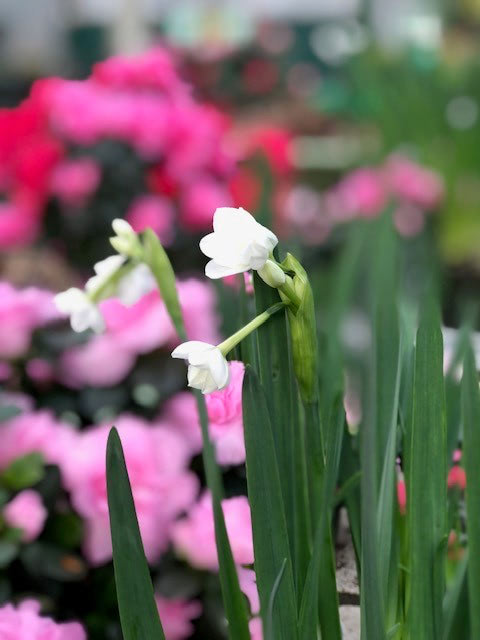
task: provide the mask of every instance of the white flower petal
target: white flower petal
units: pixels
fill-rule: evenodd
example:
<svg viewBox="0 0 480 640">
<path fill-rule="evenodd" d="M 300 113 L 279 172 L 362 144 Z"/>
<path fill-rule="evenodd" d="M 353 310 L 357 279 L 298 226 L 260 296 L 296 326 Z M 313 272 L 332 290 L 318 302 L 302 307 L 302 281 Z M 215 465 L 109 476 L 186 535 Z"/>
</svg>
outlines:
<svg viewBox="0 0 480 640">
<path fill-rule="evenodd" d="M 112 221 L 112 228 L 115 234 L 119 236 L 126 235 L 135 234 L 135 233 L 131 225 L 124 219 L 117 218 Z"/>
<path fill-rule="evenodd" d="M 222 389 L 228 384 L 229 380 L 230 370 L 227 361 L 219 349 L 215 347 L 208 355 L 208 363 L 210 372 L 216 384 L 217 389 Z"/>
<path fill-rule="evenodd" d="M 188 359 L 190 354 L 205 350 L 213 347 L 213 345 L 200 341 L 188 341 L 181 344 L 175 348 L 171 355 L 173 358 Z"/>
<path fill-rule="evenodd" d="M 244 264 L 237 265 L 229 267 L 220 265 L 215 260 L 210 260 L 207 264 L 205 268 L 205 273 L 208 278 L 213 279 L 217 279 L 243 272 L 249 270 L 249 266 Z"/>
</svg>

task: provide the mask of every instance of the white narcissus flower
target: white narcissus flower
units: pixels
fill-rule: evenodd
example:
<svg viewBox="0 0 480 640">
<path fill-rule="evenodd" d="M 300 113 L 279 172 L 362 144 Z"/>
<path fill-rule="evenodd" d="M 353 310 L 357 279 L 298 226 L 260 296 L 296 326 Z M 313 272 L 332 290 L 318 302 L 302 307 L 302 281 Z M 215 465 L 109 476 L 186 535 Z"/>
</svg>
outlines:
<svg viewBox="0 0 480 640">
<path fill-rule="evenodd" d="M 91 300 L 85 292 L 77 288 L 71 288 L 56 295 L 54 299 L 57 308 L 63 313 L 70 315 L 70 321 L 72 329 L 77 332 L 82 332 L 91 328 L 97 333 L 101 333 L 105 327 L 105 322 L 97 306 Z"/>
<path fill-rule="evenodd" d="M 188 386 L 201 390 L 204 395 L 225 388 L 229 381 L 229 369 L 227 361 L 218 347 L 201 341 L 188 341 L 178 346 L 172 353 L 172 357 L 186 360 L 188 363 Z"/>
<path fill-rule="evenodd" d="M 110 239 L 110 242 L 113 247 L 119 254 L 127 256 L 136 257 L 139 251 L 139 241 L 136 233 L 128 222 L 123 219 L 117 218 L 113 220 L 112 225 L 113 230 L 116 235 Z"/>
<path fill-rule="evenodd" d="M 117 286 L 115 296 L 127 307 L 133 305 L 145 295 L 156 289 L 156 282 L 148 266 L 142 263 L 134 267 L 131 271 L 121 278 Z"/>
<path fill-rule="evenodd" d="M 223 207 L 217 209 L 214 214 L 213 223 L 214 232 L 204 237 L 200 242 L 200 250 L 211 259 L 206 265 L 205 272 L 208 278 L 216 279 L 250 270 L 262 270 L 271 252 L 278 243 L 278 238 L 268 229 L 257 222 L 252 215 L 242 208 L 235 208 Z"/>
<path fill-rule="evenodd" d="M 103 287 L 105 287 L 102 292 L 101 299 L 107 298 L 113 296 L 116 288 L 116 282 L 106 287 L 108 280 L 124 265 L 126 258 L 120 255 L 114 255 L 108 257 L 101 261 L 97 262 L 94 266 L 94 270 L 96 275 L 91 277 L 86 283 L 85 288 L 90 295 L 94 295 Z"/>
</svg>

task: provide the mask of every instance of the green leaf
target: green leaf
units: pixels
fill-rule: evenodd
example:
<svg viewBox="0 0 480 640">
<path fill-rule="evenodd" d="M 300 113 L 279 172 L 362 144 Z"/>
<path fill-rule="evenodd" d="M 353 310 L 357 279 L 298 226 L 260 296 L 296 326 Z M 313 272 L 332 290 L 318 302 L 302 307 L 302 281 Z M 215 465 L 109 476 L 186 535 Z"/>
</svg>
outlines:
<svg viewBox="0 0 480 640">
<path fill-rule="evenodd" d="M 248 491 L 251 508 L 257 582 L 264 624 L 270 596 L 275 586 L 281 568 L 286 559 L 285 573 L 279 586 L 272 617 L 272 635 L 277 640 L 295 640 L 297 636 L 297 624 L 296 601 L 290 552 L 277 460 L 269 415 L 263 390 L 256 374 L 251 368 L 247 367 L 245 374 L 243 390 L 243 410 L 245 437 Z"/>
<path fill-rule="evenodd" d="M 306 462 L 303 426 L 300 421 L 300 410 L 290 351 L 290 342 L 285 311 L 279 311 L 256 331 L 258 350 L 258 370 L 261 383 L 265 392 L 278 467 L 281 471 L 280 480 L 295 582 L 299 604 L 309 562 L 311 544 L 306 475 Z M 256 312 L 261 313 L 279 300 L 278 292 L 264 283 L 258 276 L 254 274 Z"/>
<path fill-rule="evenodd" d="M 1 476 L 2 483 L 9 488 L 16 491 L 30 487 L 36 484 L 44 477 L 45 471 L 43 456 L 40 453 L 32 452 L 13 461 L 3 472 Z"/>
<path fill-rule="evenodd" d="M 343 401 L 340 396 L 335 401 L 327 421 L 329 427 L 326 433 L 325 451 L 326 455 L 326 464 L 322 487 L 320 515 L 316 528 L 313 551 L 302 597 L 299 624 L 299 635 L 300 639 L 317 637 L 317 606 L 319 594 L 319 588 L 323 589 L 325 585 L 319 583 L 319 579 L 322 569 L 322 564 L 328 568 L 330 566 L 332 549 L 329 537 L 331 509 L 340 460 L 345 422 L 345 415 L 343 407 Z M 335 611 L 329 612 L 331 616 L 329 623 L 329 635 L 323 635 L 327 638 L 334 638 L 338 636 L 338 632 L 336 618 L 338 618 L 338 604 Z"/>
<path fill-rule="evenodd" d="M 109 435 L 107 447 L 107 488 L 113 551 L 113 557 L 118 605 L 123 635 L 125 640 L 165 640 L 165 638 L 154 597 L 153 587 L 142 543 L 129 480 L 121 443 L 117 430 L 112 428 Z"/>
<path fill-rule="evenodd" d="M 208 433 L 208 419 L 204 397 L 198 390 L 194 390 L 201 427 L 203 446 L 202 452 L 207 484 L 212 496 L 216 544 L 219 562 L 219 573 L 222 591 L 223 602 L 228 623 L 228 632 L 231 640 L 249 640 L 247 613 L 245 598 L 240 589 L 236 568 L 227 534 L 221 502 L 223 495 L 221 474 L 215 458 L 215 452 Z M 147 229 L 144 235 L 145 260 L 150 267 L 155 277 L 161 294 L 173 323 L 181 340 L 186 341 L 187 337 L 177 291 L 174 271 L 168 257 L 153 230 Z"/>
<path fill-rule="evenodd" d="M 442 604 L 445 586 L 444 552 L 446 545 L 446 523 L 447 513 L 446 478 L 447 474 L 446 451 L 446 423 L 443 366 L 443 343 L 438 309 L 433 301 L 429 301 L 421 316 L 416 342 L 411 450 L 408 455 L 410 476 L 408 500 L 408 522 L 410 538 L 410 600 L 408 614 L 408 623 L 411 636 L 429 640 L 436 640 L 442 636 Z"/>
<path fill-rule="evenodd" d="M 250 636 L 248 628 L 247 614 L 245 598 L 240 589 L 237 572 L 228 537 L 221 502 L 223 495 L 223 491 L 220 471 L 215 458 L 215 451 L 208 434 L 208 418 L 204 396 L 198 390 L 194 390 L 201 426 L 203 442 L 203 459 L 208 488 L 210 489 L 212 496 L 216 545 L 219 562 L 219 573 L 226 616 L 228 623 L 228 631 L 230 640 L 249 640 Z"/>
<path fill-rule="evenodd" d="M 182 342 L 187 340 L 181 308 L 176 287 L 176 281 L 174 272 L 169 259 L 158 237 L 153 230 L 148 228 L 143 234 L 144 240 L 144 257 L 145 261 L 150 268 L 155 278 L 163 300 L 177 332 Z"/>
<path fill-rule="evenodd" d="M 462 596 L 465 589 L 467 574 L 467 567 L 469 563 L 469 554 L 466 550 L 456 569 L 456 572 L 451 584 L 445 595 L 443 605 L 443 616 L 444 620 L 443 635 L 444 640 L 454 639 L 467 636 L 451 635 L 454 630 L 455 620 L 459 614 L 465 619 L 465 612 L 461 610 L 466 606 Z M 471 620 L 472 616 L 473 611 L 471 611 Z M 472 638 L 476 637 L 474 634 Z"/>
<path fill-rule="evenodd" d="M 84 580 L 87 574 L 87 567 L 84 561 L 77 555 L 70 553 L 65 553 L 65 551 L 48 543 L 41 541 L 36 541 L 24 547 L 21 552 L 20 558 L 24 566 L 31 575 L 42 578 L 49 578 L 61 582 L 74 582 Z"/>
<path fill-rule="evenodd" d="M 469 344 L 466 354 L 462 382 L 462 401 L 464 440 L 463 452 L 465 464 L 467 482 L 466 489 L 467 525 L 469 555 L 468 576 L 468 589 L 470 604 L 471 638 L 480 638 L 480 467 L 478 463 L 478 453 L 480 449 L 480 401 L 479 384 L 474 355 Z"/>
</svg>

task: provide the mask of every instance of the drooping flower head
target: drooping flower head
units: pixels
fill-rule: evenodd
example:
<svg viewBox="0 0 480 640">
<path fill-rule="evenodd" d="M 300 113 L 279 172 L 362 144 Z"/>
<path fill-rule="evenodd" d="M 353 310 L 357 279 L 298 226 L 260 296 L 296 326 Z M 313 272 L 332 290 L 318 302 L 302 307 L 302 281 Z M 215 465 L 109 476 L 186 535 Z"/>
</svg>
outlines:
<svg viewBox="0 0 480 640">
<path fill-rule="evenodd" d="M 178 346 L 172 353 L 172 357 L 186 360 L 188 363 L 188 385 L 193 388 L 199 389 L 205 394 L 222 389 L 228 384 L 229 378 L 229 371 L 228 364 L 220 349 L 213 345 L 199 341 L 188 341 Z"/>
</svg>

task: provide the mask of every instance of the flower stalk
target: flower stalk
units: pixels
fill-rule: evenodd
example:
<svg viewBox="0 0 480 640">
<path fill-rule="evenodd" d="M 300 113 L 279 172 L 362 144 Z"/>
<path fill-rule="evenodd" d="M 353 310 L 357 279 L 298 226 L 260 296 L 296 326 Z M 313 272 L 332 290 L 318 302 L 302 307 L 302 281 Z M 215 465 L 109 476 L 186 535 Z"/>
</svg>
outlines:
<svg viewBox="0 0 480 640">
<path fill-rule="evenodd" d="M 222 353 L 225 356 L 245 338 L 269 319 L 274 314 L 282 309 L 287 305 L 283 302 L 279 302 L 257 316 L 246 325 L 233 334 L 228 338 L 218 345 L 218 348 Z"/>
</svg>

